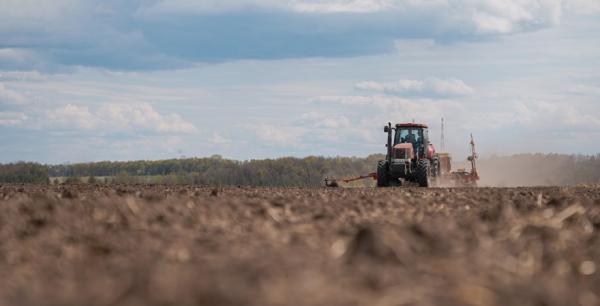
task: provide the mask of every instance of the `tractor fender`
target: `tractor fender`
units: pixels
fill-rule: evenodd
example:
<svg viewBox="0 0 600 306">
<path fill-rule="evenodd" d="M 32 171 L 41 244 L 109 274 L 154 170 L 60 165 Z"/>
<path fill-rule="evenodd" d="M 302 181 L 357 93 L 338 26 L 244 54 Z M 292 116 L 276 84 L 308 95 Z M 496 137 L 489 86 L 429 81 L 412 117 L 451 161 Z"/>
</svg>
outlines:
<svg viewBox="0 0 600 306">
<path fill-rule="evenodd" d="M 435 154 L 435 149 L 433 145 L 431 144 L 430 144 L 427 149 L 427 159 L 428 159 L 432 160 Z"/>
</svg>

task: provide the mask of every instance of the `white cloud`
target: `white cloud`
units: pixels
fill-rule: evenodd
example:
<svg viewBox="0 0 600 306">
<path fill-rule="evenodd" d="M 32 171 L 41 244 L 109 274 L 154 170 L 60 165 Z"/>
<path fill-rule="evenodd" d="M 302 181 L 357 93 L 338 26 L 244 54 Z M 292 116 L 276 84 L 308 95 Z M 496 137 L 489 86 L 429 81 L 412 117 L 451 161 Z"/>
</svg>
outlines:
<svg viewBox="0 0 600 306">
<path fill-rule="evenodd" d="M 390 82 L 380 83 L 382 82 L 368 81 L 355 84 L 355 89 L 378 92 L 393 95 L 421 96 L 440 97 L 465 96 L 475 93 L 473 89 L 461 80 L 454 78 L 446 79 L 431 78 L 423 80 L 413 80 L 405 79 L 394 82 Z"/>
<path fill-rule="evenodd" d="M 13 126 L 21 124 L 23 122 L 29 118 L 23 113 L 19 112 L 0 112 L 0 126 Z"/>
<path fill-rule="evenodd" d="M 146 136 L 135 139 L 123 140 L 125 141 L 120 140 L 108 142 L 102 139 L 98 139 L 96 145 L 109 148 L 121 154 L 130 155 L 134 156 L 141 151 L 146 152 L 152 152 L 154 149 L 163 152 L 177 153 L 180 147 L 185 144 L 182 138 L 178 136 L 169 136 L 159 135 L 157 136 Z"/>
<path fill-rule="evenodd" d="M 292 125 L 303 127 L 302 141 L 312 143 L 316 141 L 321 141 L 328 144 L 340 144 L 371 143 L 378 138 L 372 136 L 373 127 L 379 125 L 374 125 L 374 118 L 365 118 L 352 120 L 348 117 L 337 112 L 333 113 L 325 112 L 311 112 L 300 115 L 298 119 L 292 121 Z"/>
<path fill-rule="evenodd" d="M 335 0 L 331 1 L 315 0 L 298 0 L 289 2 L 292 9 L 299 12 L 312 13 L 368 13 L 377 12 L 388 9 L 391 9 L 395 7 L 394 2 L 389 0 Z"/>
<path fill-rule="evenodd" d="M 304 133 L 304 129 L 299 127 L 293 126 L 277 126 L 270 124 L 259 124 L 259 125 L 247 127 L 256 134 L 258 138 L 264 141 L 268 144 L 286 145 L 293 146 L 297 146 L 300 144 L 299 139 Z"/>
<path fill-rule="evenodd" d="M 22 62 L 26 61 L 29 55 L 27 51 L 28 50 L 9 48 L 0 48 L 0 63 L 17 62 Z"/>
<path fill-rule="evenodd" d="M 159 17 L 161 14 L 168 13 L 219 13 L 230 11 L 238 11 L 246 9 L 263 9 L 272 10 L 291 11 L 303 13 L 339 13 L 343 12 L 360 13 L 378 12 L 386 8 L 393 8 L 393 1 L 387 0 L 330 0 L 326 1 L 318 0 L 291 0 L 287 1 L 275 0 L 205 0 L 201 1 L 179 0 L 170 0 L 168 1 L 159 1 L 148 6 L 141 7 L 138 11 L 139 16 L 152 17 Z"/>
<path fill-rule="evenodd" d="M 408 121 L 415 120 L 421 122 L 437 122 L 442 117 L 446 115 L 461 116 L 462 113 L 466 113 L 464 106 L 459 102 L 451 100 L 436 100 L 424 98 L 412 98 L 412 99 L 394 96 L 384 96 L 380 95 L 366 96 L 325 96 L 314 98 L 315 103 L 336 104 L 342 105 L 363 117 L 371 113 L 378 113 L 377 117 L 381 122 L 394 121 Z"/>
<path fill-rule="evenodd" d="M 365 144 L 370 144 L 377 140 L 373 135 L 373 120 L 367 120 L 361 119 L 354 121 L 347 117 L 338 113 L 324 112 L 308 112 L 293 117 L 279 125 L 269 124 L 261 124 L 248 128 L 254 132 L 260 141 L 267 145 L 272 145 L 297 149 L 310 149 L 325 142 L 329 146 L 332 144 L 347 145 L 360 143 Z M 308 154 L 323 154 L 314 151 Z"/>
<path fill-rule="evenodd" d="M 147 1 L 53 0 L 0 0 L 0 41 L 11 48 L 0 49 L 0 68 L 59 71 L 68 67 L 100 67 L 116 70 L 171 69 L 192 66 L 197 63 L 229 61 L 242 59 L 334 57 L 388 53 L 395 40 L 410 38 L 431 39 L 437 41 L 475 41 L 479 38 L 533 31 L 558 25 L 564 12 L 572 13 L 599 11 L 597 0 L 307 0 L 155 0 Z M 206 32 L 181 31 L 182 28 L 208 28 L 213 30 Z M 210 18 L 197 18 L 193 15 L 210 15 Z"/>
<path fill-rule="evenodd" d="M 600 13 L 600 1 L 594 0 L 569 0 L 563 2 L 563 5 L 566 10 L 575 12 L 579 14 L 595 14 Z"/>
<path fill-rule="evenodd" d="M 5 21 L 12 19 L 26 19 L 32 22 L 36 21 L 41 23 L 41 22 L 58 19 L 65 13 L 70 11 L 85 1 L 73 0 L 55 0 L 51 1 L 37 0 L 0 0 L 0 4 L 4 9 L 0 11 L 0 17 Z"/>
<path fill-rule="evenodd" d="M 44 68 L 48 68 L 53 65 L 49 62 L 45 62 L 44 58 L 39 55 L 37 51 L 30 47 L 12 48 L 4 48 L 0 47 L 0 70 L 20 70 L 22 69 L 29 70 L 34 66 L 38 66 Z M 20 31 L 24 29 L 17 25 L 18 30 L 10 30 L 9 29 L 9 34 L 2 33 L 2 25 L 0 20 L 0 39 L 6 44 L 20 45 L 31 44 L 43 44 L 43 42 L 34 42 L 30 41 L 29 33 L 21 35 L 16 34 L 19 29 Z M 2 72 L 4 75 L 6 72 Z"/>
<path fill-rule="evenodd" d="M 457 118 L 468 117 L 469 111 L 460 102 L 449 100 L 436 100 L 420 98 L 410 99 L 393 96 L 387 96 L 376 95 L 372 96 L 325 96 L 316 98 L 314 102 L 321 103 L 330 103 L 343 105 L 352 110 L 362 118 L 366 118 L 370 114 L 376 114 L 373 119 L 368 121 L 368 124 L 373 123 L 382 124 L 389 121 L 400 122 L 413 120 L 426 123 L 438 122 L 441 117 L 448 116 Z"/>
<path fill-rule="evenodd" d="M 27 102 L 27 98 L 23 95 L 15 91 L 9 89 L 2 83 L 0 83 L 0 103 L 13 104 L 19 105 L 26 104 Z"/>
<path fill-rule="evenodd" d="M 170 0 L 166 1 L 157 1 L 150 5 L 140 7 L 137 13 L 139 16 L 148 17 L 158 17 L 162 14 L 189 12 L 187 13 L 218 13 L 230 11 L 237 11 L 250 8 L 280 8 L 282 9 L 286 7 L 285 1 L 273 0 L 206 0 L 200 1 L 178 0 Z"/>
<path fill-rule="evenodd" d="M 483 33 L 493 33 L 504 34 L 526 30 L 532 28 L 536 28 L 553 26 L 559 23 L 562 10 L 562 0 L 548 0 L 536 1 L 512 0 L 508 1 L 498 0 L 489 0 L 487 1 L 464 1 L 466 12 L 471 11 L 470 16 L 476 31 Z"/>
<path fill-rule="evenodd" d="M 530 97 L 515 101 L 503 101 L 502 106 L 498 107 L 499 100 L 491 100 L 488 108 L 485 104 L 471 104 L 465 105 L 464 101 L 425 99 L 421 98 L 411 99 L 391 96 L 372 95 L 374 96 L 326 96 L 315 98 L 316 103 L 332 103 L 352 107 L 356 113 L 365 113 L 367 109 L 375 107 L 384 116 L 378 116 L 381 120 L 404 121 L 414 120 L 427 123 L 438 122 L 442 117 L 450 118 L 461 127 L 467 129 L 474 127 L 484 130 L 493 130 L 501 128 L 533 129 L 540 130 L 561 128 L 567 130 L 581 128 L 595 130 L 600 129 L 600 117 L 581 110 L 578 103 L 562 103 L 558 101 L 545 101 L 538 98 Z M 488 96 L 477 96 L 478 100 L 487 100 Z"/>
<path fill-rule="evenodd" d="M 149 104 L 145 103 L 134 105 L 128 105 L 112 104 L 106 105 L 100 108 L 97 113 L 98 118 L 102 121 L 117 125 L 125 129 L 130 128 L 135 128 L 154 131 L 161 133 L 192 133 L 196 131 L 195 126 L 184 120 L 177 114 L 171 114 L 163 115 L 159 113 Z"/>
<path fill-rule="evenodd" d="M 214 132 L 208 140 L 211 143 L 217 145 L 221 145 L 231 143 L 231 139 L 226 138 L 220 135 L 219 133 L 215 132 Z"/>
<path fill-rule="evenodd" d="M 81 106 L 70 104 L 63 107 L 47 112 L 47 120 L 49 124 L 53 125 L 57 125 L 69 128 L 76 129 L 92 129 L 97 127 L 98 123 L 98 118 L 92 114 L 86 106 Z"/>
<path fill-rule="evenodd" d="M 369 96 L 360 96 L 351 95 L 347 96 L 323 96 L 315 98 L 314 101 L 318 103 L 333 103 L 342 105 L 347 106 L 375 106 L 381 109 L 397 109 L 407 104 L 412 103 L 420 103 L 420 101 L 407 99 L 405 98 L 390 96 L 383 96 L 379 95 Z M 424 101 L 426 99 L 420 99 Z"/>
<path fill-rule="evenodd" d="M 307 125 L 314 128 L 322 128 L 331 129 L 346 128 L 350 126 L 350 120 L 345 116 L 337 114 L 332 115 L 323 113 L 315 112 L 310 112 L 301 115 L 297 123 L 303 125 Z"/>
<path fill-rule="evenodd" d="M 47 112 L 46 119 L 51 126 L 55 126 L 72 129 L 98 129 L 108 131 L 129 131 L 142 130 L 160 133 L 193 133 L 197 131 L 196 127 L 192 124 L 186 121 L 177 114 L 169 114 L 165 115 L 158 113 L 150 104 L 142 103 L 141 104 L 131 105 L 110 104 L 102 106 L 95 111 L 91 111 L 85 106 L 70 104 L 55 110 Z"/>
<path fill-rule="evenodd" d="M 241 10 L 251 8 L 286 11 L 307 14 L 353 13 L 394 13 L 400 18 L 404 16 L 424 16 L 443 23 L 447 29 L 463 31 L 468 28 L 476 33 L 487 34 L 505 34 L 543 27 L 553 26 L 559 23 L 562 12 L 565 8 L 572 10 L 597 6 L 593 0 L 464 0 L 457 1 L 437 0 L 420 1 L 412 0 L 292 0 L 288 1 L 262 0 L 209 0 L 203 1 L 171 0 L 169 1 L 159 1 L 153 4 L 141 7 L 137 14 L 144 16 L 162 16 L 166 13 L 210 13 Z"/>
<path fill-rule="evenodd" d="M 594 129 L 600 129 L 600 118 L 594 115 L 583 112 L 577 109 L 575 105 L 567 104 L 550 103 L 545 101 L 534 100 L 532 101 L 521 101 L 514 103 L 512 111 L 514 115 L 515 121 L 527 127 L 543 129 L 548 128 L 552 128 L 571 129 L 575 128 Z"/>
<path fill-rule="evenodd" d="M 591 96 L 596 97 L 600 97 L 600 86 L 585 85 L 581 84 L 576 84 L 578 85 L 573 85 L 567 88 L 567 92 L 578 95 Z"/>
<path fill-rule="evenodd" d="M 29 71 L 0 71 L 0 81 L 44 81 L 49 78 L 45 75 L 40 73 L 40 72 L 33 70 Z"/>
<path fill-rule="evenodd" d="M 276 142 L 281 143 L 288 143 L 292 135 L 283 131 L 281 127 L 271 126 L 273 125 L 267 125 L 263 124 L 255 128 L 254 131 L 256 132 L 257 136 L 264 140 Z"/>
</svg>

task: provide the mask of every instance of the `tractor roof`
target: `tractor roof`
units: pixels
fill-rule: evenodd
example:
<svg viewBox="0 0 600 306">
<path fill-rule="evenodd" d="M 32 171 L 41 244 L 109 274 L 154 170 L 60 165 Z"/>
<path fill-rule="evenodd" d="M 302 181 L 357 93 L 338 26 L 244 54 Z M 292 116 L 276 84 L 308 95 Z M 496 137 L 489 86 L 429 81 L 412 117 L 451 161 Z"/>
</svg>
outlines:
<svg viewBox="0 0 600 306">
<path fill-rule="evenodd" d="M 412 123 L 400 123 L 396 124 L 396 127 L 404 127 L 421 128 L 428 128 L 426 124 Z"/>
</svg>

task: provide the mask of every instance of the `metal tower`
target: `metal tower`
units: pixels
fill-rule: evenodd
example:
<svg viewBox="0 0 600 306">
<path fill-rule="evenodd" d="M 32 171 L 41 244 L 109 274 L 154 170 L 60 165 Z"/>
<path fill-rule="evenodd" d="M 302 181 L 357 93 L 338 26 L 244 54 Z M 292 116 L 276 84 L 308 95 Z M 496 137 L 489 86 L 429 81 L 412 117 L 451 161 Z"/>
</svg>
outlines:
<svg viewBox="0 0 600 306">
<path fill-rule="evenodd" d="M 444 119 L 442 116 L 441 121 L 441 137 L 440 150 L 443 152 L 445 152 L 445 144 L 444 127 Z"/>
</svg>

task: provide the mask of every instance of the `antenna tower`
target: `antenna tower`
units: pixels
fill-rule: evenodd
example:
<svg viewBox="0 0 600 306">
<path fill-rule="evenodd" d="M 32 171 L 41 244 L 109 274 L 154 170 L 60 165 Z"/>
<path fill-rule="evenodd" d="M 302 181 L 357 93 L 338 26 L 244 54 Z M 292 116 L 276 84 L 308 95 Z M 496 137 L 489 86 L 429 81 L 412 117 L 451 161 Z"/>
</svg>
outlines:
<svg viewBox="0 0 600 306">
<path fill-rule="evenodd" d="M 444 127 L 444 119 L 442 116 L 441 121 L 441 141 L 440 148 L 442 152 L 445 152 L 445 144 Z"/>
</svg>

